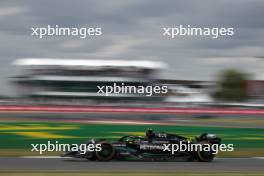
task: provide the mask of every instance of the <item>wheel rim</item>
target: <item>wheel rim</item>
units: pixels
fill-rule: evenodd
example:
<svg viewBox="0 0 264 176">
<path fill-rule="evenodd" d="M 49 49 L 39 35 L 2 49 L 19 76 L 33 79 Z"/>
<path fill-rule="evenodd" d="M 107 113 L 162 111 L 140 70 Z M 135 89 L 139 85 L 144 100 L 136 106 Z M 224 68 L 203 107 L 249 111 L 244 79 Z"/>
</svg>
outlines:
<svg viewBox="0 0 264 176">
<path fill-rule="evenodd" d="M 204 151 L 204 144 L 207 144 L 212 145 L 208 142 L 204 142 L 200 143 L 202 144 L 202 150 L 198 150 L 197 152 L 198 156 L 201 161 L 212 161 L 212 159 L 213 159 L 215 155 L 214 156 L 213 151 L 209 150 L 211 151 Z"/>
<path fill-rule="evenodd" d="M 112 145 L 108 143 L 102 143 L 101 146 L 101 151 L 96 152 L 96 157 L 97 155 L 98 160 L 105 161 L 111 160 L 114 155 L 114 149 Z"/>
</svg>

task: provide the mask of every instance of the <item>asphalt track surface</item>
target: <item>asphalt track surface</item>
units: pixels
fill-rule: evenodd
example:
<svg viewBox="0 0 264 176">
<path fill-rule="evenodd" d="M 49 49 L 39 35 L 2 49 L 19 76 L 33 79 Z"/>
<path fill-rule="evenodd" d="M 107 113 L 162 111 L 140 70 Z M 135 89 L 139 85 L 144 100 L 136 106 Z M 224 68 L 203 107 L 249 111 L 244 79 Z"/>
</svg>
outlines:
<svg viewBox="0 0 264 176">
<path fill-rule="evenodd" d="M 147 162 L 125 161 L 98 162 L 96 161 L 88 161 L 84 159 L 56 158 L 32 158 L 10 157 L 0 157 L 0 171 L 88 171 L 92 172 L 115 171 L 133 171 L 137 172 L 144 171 L 205 171 L 213 171 L 217 172 L 224 171 L 232 171 L 249 172 L 253 171 L 264 172 L 264 160 L 255 158 L 218 158 L 213 161 L 209 163 L 203 162 Z"/>
</svg>

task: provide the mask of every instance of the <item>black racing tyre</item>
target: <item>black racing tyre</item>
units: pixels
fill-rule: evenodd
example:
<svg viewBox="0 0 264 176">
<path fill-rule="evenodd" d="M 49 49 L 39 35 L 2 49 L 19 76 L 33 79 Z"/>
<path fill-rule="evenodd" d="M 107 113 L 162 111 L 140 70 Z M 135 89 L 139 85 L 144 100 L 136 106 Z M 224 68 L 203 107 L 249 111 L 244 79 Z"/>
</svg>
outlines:
<svg viewBox="0 0 264 176">
<path fill-rule="evenodd" d="M 213 160 L 215 156 L 216 155 L 212 153 L 214 153 L 211 148 L 209 151 L 204 151 L 204 148 L 209 145 L 210 147 L 212 144 L 206 141 L 201 141 L 197 144 L 201 144 L 202 145 L 202 149 L 201 151 L 198 146 L 198 150 L 196 152 L 196 156 L 198 160 L 198 161 L 205 162 L 209 162 L 213 161 Z"/>
<path fill-rule="evenodd" d="M 101 151 L 96 151 L 95 155 L 97 160 L 102 161 L 108 161 L 112 160 L 115 154 L 115 150 L 113 146 L 110 143 L 104 142 L 99 143 L 101 144 Z"/>
</svg>

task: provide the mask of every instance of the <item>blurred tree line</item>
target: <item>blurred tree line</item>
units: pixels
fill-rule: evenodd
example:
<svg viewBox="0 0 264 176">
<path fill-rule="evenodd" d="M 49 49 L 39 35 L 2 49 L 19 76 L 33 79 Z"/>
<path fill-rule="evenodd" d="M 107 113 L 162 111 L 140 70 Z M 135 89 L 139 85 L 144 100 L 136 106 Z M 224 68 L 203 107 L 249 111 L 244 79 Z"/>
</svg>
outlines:
<svg viewBox="0 0 264 176">
<path fill-rule="evenodd" d="M 247 91 L 247 84 L 248 76 L 242 72 L 238 70 L 232 69 L 227 69 L 229 70 L 225 70 L 220 74 L 219 78 L 216 83 L 216 90 L 217 91 L 213 92 L 213 96 L 216 100 L 225 101 L 243 101 L 247 99 L 248 98 Z"/>
</svg>

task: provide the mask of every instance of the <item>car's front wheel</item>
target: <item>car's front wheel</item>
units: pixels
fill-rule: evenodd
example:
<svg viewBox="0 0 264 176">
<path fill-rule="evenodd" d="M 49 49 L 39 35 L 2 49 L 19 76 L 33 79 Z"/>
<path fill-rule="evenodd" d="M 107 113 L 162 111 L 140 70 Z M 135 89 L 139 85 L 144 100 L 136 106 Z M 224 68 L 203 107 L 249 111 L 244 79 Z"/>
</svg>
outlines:
<svg viewBox="0 0 264 176">
<path fill-rule="evenodd" d="M 102 161 L 108 161 L 112 160 L 115 154 L 115 150 L 113 146 L 109 143 L 105 142 L 100 143 L 101 145 L 101 149 L 100 151 L 96 151 L 95 155 L 97 160 Z"/>
<path fill-rule="evenodd" d="M 201 148 L 198 147 L 198 150 L 196 152 L 196 156 L 198 160 L 198 161 L 205 162 L 210 162 L 214 159 L 215 155 L 214 152 L 211 147 L 211 143 L 210 143 L 206 141 L 199 141 L 201 142 L 197 143 L 201 145 Z"/>
</svg>

